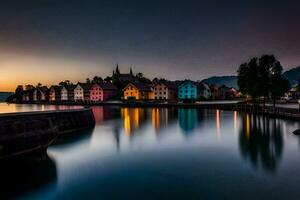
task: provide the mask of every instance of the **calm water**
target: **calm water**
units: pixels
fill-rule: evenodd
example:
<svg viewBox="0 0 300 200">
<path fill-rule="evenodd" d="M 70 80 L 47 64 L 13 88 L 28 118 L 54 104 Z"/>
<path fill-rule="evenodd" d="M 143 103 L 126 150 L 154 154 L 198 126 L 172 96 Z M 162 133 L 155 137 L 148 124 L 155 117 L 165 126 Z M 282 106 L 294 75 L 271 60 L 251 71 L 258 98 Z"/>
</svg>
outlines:
<svg viewBox="0 0 300 200">
<path fill-rule="evenodd" d="M 93 107 L 97 123 L 93 130 L 78 133 L 74 136 L 62 138 L 48 149 L 47 155 L 40 159 L 34 159 L 29 162 L 19 163 L 13 167 L 4 166 L 6 170 L 2 170 L 9 179 L 9 183 L 2 189 L 2 194 L 11 195 L 20 199 L 152 199 L 300 199 L 300 154 L 299 137 L 291 133 L 300 127 L 300 123 L 283 120 L 277 120 L 229 111 L 189 109 L 145 109 L 141 108 Z"/>
<path fill-rule="evenodd" d="M 8 113 L 21 112 L 40 111 L 55 110 L 74 109 L 82 108 L 82 106 L 74 106 L 56 105 L 46 105 L 28 104 L 14 104 L 0 103 L 0 114 L 3 113 Z"/>
</svg>

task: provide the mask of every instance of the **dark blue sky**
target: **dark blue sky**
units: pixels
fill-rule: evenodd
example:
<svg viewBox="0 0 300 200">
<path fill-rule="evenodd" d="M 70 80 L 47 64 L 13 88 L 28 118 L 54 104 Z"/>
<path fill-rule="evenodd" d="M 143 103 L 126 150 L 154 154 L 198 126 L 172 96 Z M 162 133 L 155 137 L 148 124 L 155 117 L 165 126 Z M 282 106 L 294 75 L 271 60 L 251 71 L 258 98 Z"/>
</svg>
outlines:
<svg viewBox="0 0 300 200">
<path fill-rule="evenodd" d="M 119 63 L 121 70 L 126 71 L 131 67 L 136 71 L 140 71 L 151 78 L 156 76 L 177 79 L 191 78 L 197 80 L 213 75 L 223 75 L 234 74 L 240 63 L 253 56 L 258 56 L 264 53 L 274 53 L 282 63 L 286 69 L 300 65 L 300 2 L 290 0 L 284 1 L 259 1 L 255 0 L 243 1 L 202 0 L 162 1 L 129 1 L 107 1 L 37 1 L 30 0 L 26 1 L 13 1 L 1 2 L 0 13 L 0 63 L 7 74 L 17 71 L 27 77 L 29 73 L 38 77 L 41 82 L 50 80 L 55 78 L 76 80 L 97 74 L 101 76 L 106 76 L 111 72 L 115 64 Z M 49 76 L 43 77 L 44 72 L 49 72 Z M 25 77 L 19 76 L 25 80 L 30 80 Z"/>
</svg>

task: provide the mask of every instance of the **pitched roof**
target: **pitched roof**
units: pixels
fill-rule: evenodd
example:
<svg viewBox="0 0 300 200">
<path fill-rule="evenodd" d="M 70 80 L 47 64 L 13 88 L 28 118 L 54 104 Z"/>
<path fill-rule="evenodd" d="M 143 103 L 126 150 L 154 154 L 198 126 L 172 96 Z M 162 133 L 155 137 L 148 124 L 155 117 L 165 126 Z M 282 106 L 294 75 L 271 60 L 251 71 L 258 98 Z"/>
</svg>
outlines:
<svg viewBox="0 0 300 200">
<path fill-rule="evenodd" d="M 80 83 L 80 82 L 75 86 L 80 85 L 80 87 L 81 87 L 85 90 L 89 90 L 92 86 L 92 84 L 84 83 Z"/>
<path fill-rule="evenodd" d="M 160 81 L 155 83 L 154 84 L 154 85 L 159 84 L 163 84 L 170 89 L 177 89 L 178 88 L 178 84 L 176 82 L 172 81 Z"/>
<path fill-rule="evenodd" d="M 206 84 L 202 82 L 198 83 L 198 84 L 201 89 L 211 90 L 210 89 L 210 87 Z"/>
<path fill-rule="evenodd" d="M 70 84 L 72 85 L 68 85 L 64 86 L 67 90 L 68 91 L 73 91 L 76 87 L 76 85 Z"/>
<path fill-rule="evenodd" d="M 98 85 L 104 90 L 117 90 L 117 87 L 111 83 L 105 82 L 107 83 L 100 83 L 96 85 Z"/>
<path fill-rule="evenodd" d="M 62 86 L 54 85 L 52 85 L 49 89 L 49 90 L 54 89 L 56 93 L 57 92 L 60 92 L 62 88 Z"/>
<path fill-rule="evenodd" d="M 189 83 L 190 83 L 197 86 L 198 88 L 199 85 L 200 84 L 194 81 L 188 80 L 184 80 L 186 81 L 181 82 L 178 87 L 179 87 L 184 84 Z"/>
<path fill-rule="evenodd" d="M 136 80 L 136 77 L 132 76 L 134 75 L 128 74 L 119 74 L 119 80 L 124 81 L 132 81 Z"/>
<path fill-rule="evenodd" d="M 144 91 L 151 91 L 151 87 L 148 85 L 143 83 L 139 83 L 133 82 L 135 83 L 128 83 L 125 88 L 128 87 L 129 84 L 133 85 L 135 87 L 139 90 Z"/>
<path fill-rule="evenodd" d="M 47 92 L 48 88 L 47 86 L 40 86 L 42 87 L 37 87 L 36 89 L 44 93 Z"/>
</svg>

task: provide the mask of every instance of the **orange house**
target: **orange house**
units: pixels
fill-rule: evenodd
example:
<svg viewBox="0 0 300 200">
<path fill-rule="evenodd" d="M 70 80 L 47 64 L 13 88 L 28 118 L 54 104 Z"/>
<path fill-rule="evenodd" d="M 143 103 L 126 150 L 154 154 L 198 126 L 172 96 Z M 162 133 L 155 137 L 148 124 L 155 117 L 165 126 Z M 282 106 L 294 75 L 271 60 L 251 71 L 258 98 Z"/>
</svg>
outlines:
<svg viewBox="0 0 300 200">
<path fill-rule="evenodd" d="M 150 86 L 142 83 L 128 83 L 126 87 L 123 90 L 123 98 L 127 100 L 127 99 L 144 100 L 150 99 L 154 99 L 154 95 Z"/>
</svg>

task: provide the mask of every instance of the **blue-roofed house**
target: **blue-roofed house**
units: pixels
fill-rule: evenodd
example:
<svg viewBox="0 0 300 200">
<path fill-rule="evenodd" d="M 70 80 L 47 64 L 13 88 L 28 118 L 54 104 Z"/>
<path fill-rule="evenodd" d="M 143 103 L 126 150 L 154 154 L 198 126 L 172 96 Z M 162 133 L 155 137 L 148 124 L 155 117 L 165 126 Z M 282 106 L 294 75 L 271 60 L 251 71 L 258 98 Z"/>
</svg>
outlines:
<svg viewBox="0 0 300 200">
<path fill-rule="evenodd" d="M 178 99 L 183 100 L 195 100 L 199 98 L 200 93 L 199 84 L 197 82 L 189 81 L 191 80 L 187 80 L 178 86 Z"/>
</svg>

